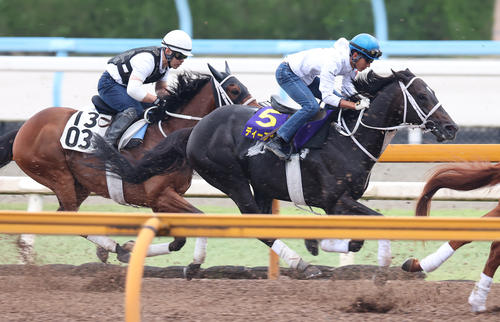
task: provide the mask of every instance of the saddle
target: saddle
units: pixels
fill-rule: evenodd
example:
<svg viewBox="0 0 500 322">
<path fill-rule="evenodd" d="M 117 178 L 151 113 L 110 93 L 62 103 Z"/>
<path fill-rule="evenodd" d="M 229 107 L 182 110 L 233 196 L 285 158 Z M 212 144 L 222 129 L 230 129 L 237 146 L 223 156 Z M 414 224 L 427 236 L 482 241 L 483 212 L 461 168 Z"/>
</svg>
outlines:
<svg viewBox="0 0 500 322">
<path fill-rule="evenodd" d="M 269 105 L 257 111 L 247 123 L 243 131 L 242 135 L 255 140 L 266 141 L 268 137 L 274 133 L 290 116 L 298 110 L 285 104 L 279 96 L 272 94 Z M 293 139 L 293 146 L 296 152 L 304 148 L 315 149 L 320 149 L 328 136 L 330 127 L 330 123 L 336 113 L 331 109 L 322 109 L 302 127 L 297 132 Z M 269 122 L 264 122 L 271 117 L 275 118 L 274 126 L 269 126 Z"/>
<path fill-rule="evenodd" d="M 131 140 L 135 138 L 135 136 L 147 122 L 141 118 L 137 120 L 128 127 L 121 136 L 120 140 L 118 145 L 119 149 L 124 148 L 130 148 L 130 145 L 126 146 Z M 95 95 L 91 97 L 91 101 L 98 113 L 107 115 L 112 116 L 116 115 L 118 112 L 105 103 L 99 95 Z"/>
<path fill-rule="evenodd" d="M 113 109 L 103 101 L 101 97 L 98 95 L 94 95 L 91 99 L 92 104 L 94 105 L 99 114 L 113 115 L 117 114 L 117 111 Z"/>
</svg>

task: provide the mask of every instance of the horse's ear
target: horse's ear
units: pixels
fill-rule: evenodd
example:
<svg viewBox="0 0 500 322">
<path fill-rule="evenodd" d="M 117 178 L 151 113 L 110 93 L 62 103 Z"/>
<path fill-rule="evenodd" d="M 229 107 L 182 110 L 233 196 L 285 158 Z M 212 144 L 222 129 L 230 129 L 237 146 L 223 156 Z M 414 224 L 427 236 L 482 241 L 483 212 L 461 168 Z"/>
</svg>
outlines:
<svg viewBox="0 0 500 322">
<path fill-rule="evenodd" d="M 225 63 L 225 72 L 229 75 L 231 75 L 231 70 L 230 72 L 229 66 L 226 60 Z"/>
<path fill-rule="evenodd" d="M 208 63 L 207 64 L 210 71 L 217 81 L 219 81 L 219 82 L 224 78 L 220 72 L 219 72 Z"/>
</svg>

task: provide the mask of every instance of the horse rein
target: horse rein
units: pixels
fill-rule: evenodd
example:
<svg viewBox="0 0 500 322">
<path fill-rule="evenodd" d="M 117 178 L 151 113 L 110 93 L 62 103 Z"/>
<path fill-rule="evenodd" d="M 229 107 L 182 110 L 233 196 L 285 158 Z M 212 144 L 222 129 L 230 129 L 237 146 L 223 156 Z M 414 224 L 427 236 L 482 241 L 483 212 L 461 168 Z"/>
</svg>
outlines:
<svg viewBox="0 0 500 322">
<path fill-rule="evenodd" d="M 404 104 L 403 121 L 399 125 L 390 127 L 377 127 L 366 125 L 362 120 L 365 109 L 360 112 L 353 131 L 350 131 L 344 119 L 341 117 L 342 109 L 340 110 L 337 123 L 333 123 L 336 129 L 342 136 L 349 136 L 362 151 L 371 159 L 377 163 L 378 159 L 368 152 L 354 136 L 359 127 L 360 124 L 365 127 L 371 129 L 388 131 L 397 130 L 404 128 L 420 128 L 426 132 L 431 129 L 424 129 L 427 122 L 429 117 L 442 105 L 439 101 L 426 115 L 408 90 L 409 86 L 417 79 L 421 77 L 414 77 L 405 86 L 400 80 L 399 82 L 400 88 L 403 94 Z M 420 125 L 416 125 L 408 123 L 406 121 L 408 106 L 408 100 L 422 122 Z"/>
<path fill-rule="evenodd" d="M 212 76 L 212 83 L 215 89 L 217 98 L 216 107 L 220 107 L 226 105 L 233 105 L 234 103 L 225 91 L 222 85 L 229 79 L 234 77 L 233 75 L 229 75 L 220 82 L 219 82 Z M 203 117 L 198 117 L 187 115 L 169 112 L 170 111 L 165 111 L 166 114 L 171 117 L 190 120 L 200 121 Z M 167 135 L 164 131 L 161 125 L 162 120 L 158 121 L 158 126 L 159 130 L 164 137 L 167 137 Z M 241 104 L 244 105 L 248 105 L 253 101 L 257 100 L 250 95 L 250 98 Z M 145 110 L 144 114 L 144 118 L 147 120 L 146 116 L 150 109 L 156 108 L 158 107 L 154 106 Z"/>
</svg>

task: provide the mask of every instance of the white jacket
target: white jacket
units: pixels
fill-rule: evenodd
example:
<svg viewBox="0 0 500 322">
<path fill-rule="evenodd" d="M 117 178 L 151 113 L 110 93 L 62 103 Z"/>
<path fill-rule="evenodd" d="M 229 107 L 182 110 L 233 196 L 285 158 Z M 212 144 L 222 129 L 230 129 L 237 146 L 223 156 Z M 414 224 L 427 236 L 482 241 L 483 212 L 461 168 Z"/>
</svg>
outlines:
<svg viewBox="0 0 500 322">
<path fill-rule="evenodd" d="M 307 50 L 293 54 L 287 56 L 284 61 L 288 63 L 292 71 L 305 82 L 306 85 L 311 84 L 315 77 L 319 76 L 320 80 L 319 90 L 322 92 L 322 99 L 327 105 L 338 106 L 341 98 L 333 93 L 335 86 L 335 76 L 343 76 L 342 86 L 342 90 L 349 95 L 356 93 L 352 82 L 358 71 L 350 65 L 350 51 L 348 39 L 343 38 L 339 38 L 332 48 L 319 48 Z"/>
</svg>

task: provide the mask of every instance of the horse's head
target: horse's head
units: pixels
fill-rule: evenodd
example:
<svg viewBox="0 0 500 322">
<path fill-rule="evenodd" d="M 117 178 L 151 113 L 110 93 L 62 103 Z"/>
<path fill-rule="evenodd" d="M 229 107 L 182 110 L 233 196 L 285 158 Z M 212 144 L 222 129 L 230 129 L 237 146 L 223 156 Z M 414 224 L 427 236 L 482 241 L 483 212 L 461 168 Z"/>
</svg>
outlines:
<svg viewBox="0 0 500 322">
<path fill-rule="evenodd" d="M 227 62 L 225 62 L 225 72 L 219 72 L 209 64 L 207 64 L 214 78 L 222 87 L 224 91 L 228 96 L 230 100 L 233 104 L 252 105 L 257 105 L 256 101 L 249 92 L 246 86 L 239 81 L 236 77 L 232 75 Z"/>
<path fill-rule="evenodd" d="M 403 98 L 403 112 L 404 122 L 420 126 L 424 130 L 432 132 L 436 137 L 437 141 L 454 140 L 458 127 L 441 105 L 436 96 L 434 91 L 421 79 L 417 77 L 408 69 L 392 73 L 398 82 Z"/>
</svg>

